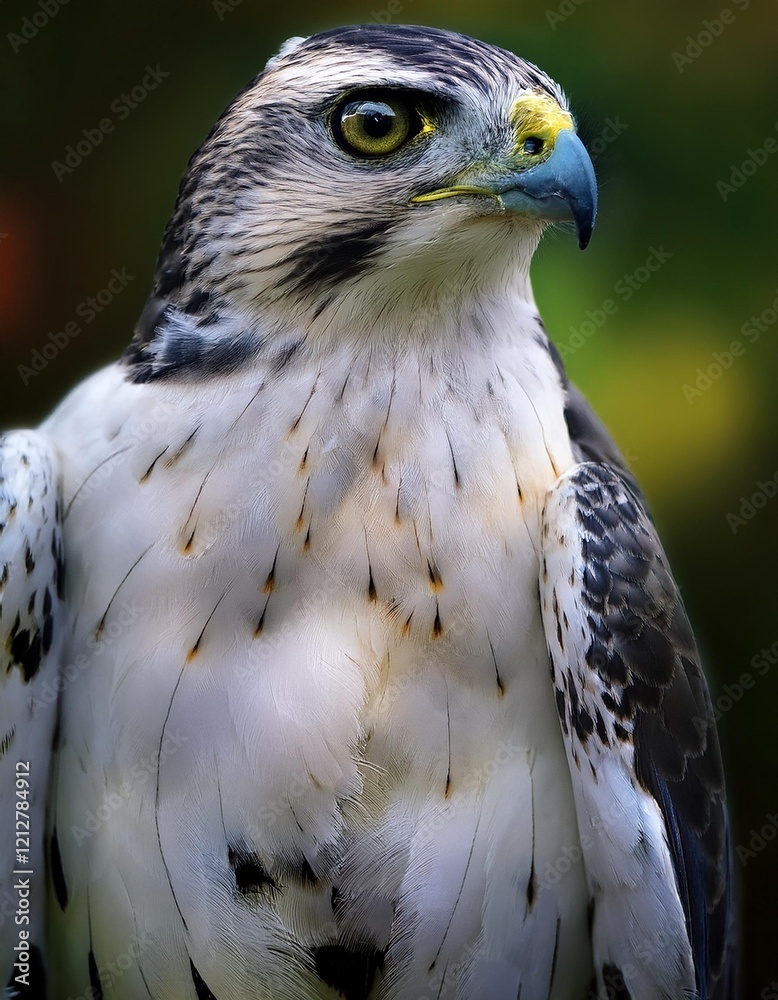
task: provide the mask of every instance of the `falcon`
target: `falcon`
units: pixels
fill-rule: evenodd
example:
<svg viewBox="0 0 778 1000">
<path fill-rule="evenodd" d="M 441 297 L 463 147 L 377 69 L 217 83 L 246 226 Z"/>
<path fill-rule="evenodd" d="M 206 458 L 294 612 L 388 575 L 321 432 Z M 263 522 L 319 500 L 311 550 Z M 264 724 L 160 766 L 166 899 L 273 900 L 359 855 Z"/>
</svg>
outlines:
<svg viewBox="0 0 778 1000">
<path fill-rule="evenodd" d="M 224 113 L 190 163 L 162 243 L 153 290 L 123 358 L 78 386 L 39 430 L 5 434 L 0 454 L 2 696 L 0 781 L 7 808 L 2 819 L 2 950 L 8 995 L 99 998 L 171 1000 L 720 1000 L 734 996 L 734 930 L 728 826 L 721 761 L 711 704 L 689 622 L 645 503 L 617 448 L 566 375 L 539 317 L 528 278 L 531 259 L 547 225 L 572 221 L 585 248 L 597 213 L 595 175 L 560 86 L 531 64 L 502 49 L 438 29 L 370 25 L 292 39 Z"/>
</svg>

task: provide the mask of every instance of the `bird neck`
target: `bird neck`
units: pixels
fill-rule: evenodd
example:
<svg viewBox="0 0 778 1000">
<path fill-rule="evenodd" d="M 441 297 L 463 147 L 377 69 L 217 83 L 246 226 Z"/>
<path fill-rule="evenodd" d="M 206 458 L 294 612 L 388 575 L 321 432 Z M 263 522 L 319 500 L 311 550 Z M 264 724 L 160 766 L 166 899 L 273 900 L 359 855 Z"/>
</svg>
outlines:
<svg viewBox="0 0 778 1000">
<path fill-rule="evenodd" d="M 385 259 L 385 264 L 330 287 L 321 283 L 312 288 L 290 290 L 286 282 L 264 285 L 239 276 L 231 287 L 222 277 L 202 285 L 209 290 L 205 307 L 171 288 L 163 298 L 158 285 L 143 314 L 124 360 L 134 369 L 133 379 L 144 382 L 171 374 L 227 373 L 263 356 L 276 358 L 282 367 L 286 358 L 301 351 L 323 358 L 344 348 L 355 355 L 369 347 L 391 352 L 423 350 L 451 358 L 465 356 L 474 344 L 486 355 L 503 344 L 518 346 L 537 337 L 539 321 L 529 276 L 529 266 L 534 245 L 523 247 L 514 241 L 507 247 L 503 242 L 455 260 L 450 253 L 414 258 L 408 255 Z"/>
</svg>

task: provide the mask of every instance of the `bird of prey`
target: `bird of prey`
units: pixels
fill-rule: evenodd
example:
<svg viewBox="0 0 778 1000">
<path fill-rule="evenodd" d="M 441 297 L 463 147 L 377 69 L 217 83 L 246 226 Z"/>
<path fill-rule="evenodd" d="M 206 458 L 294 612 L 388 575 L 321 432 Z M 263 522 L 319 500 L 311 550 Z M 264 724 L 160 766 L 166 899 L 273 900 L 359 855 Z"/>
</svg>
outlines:
<svg viewBox="0 0 778 1000">
<path fill-rule="evenodd" d="M 0 494 L 2 577 L 2 796 L 2 870 L 2 943 L 9 996 L 46 983 L 49 997 L 175 1000 L 703 1000 L 733 997 L 734 945 L 728 827 L 720 753 L 707 688 L 685 610 L 645 504 L 615 445 L 567 377 L 538 315 L 527 273 L 546 226 L 572 220 L 584 248 L 596 217 L 595 175 L 560 86 L 533 65 L 500 48 L 442 30 L 372 24 L 291 40 L 224 113 L 189 164 L 162 246 L 152 293 L 122 360 L 83 382 L 39 429 L 2 438 Z"/>
</svg>

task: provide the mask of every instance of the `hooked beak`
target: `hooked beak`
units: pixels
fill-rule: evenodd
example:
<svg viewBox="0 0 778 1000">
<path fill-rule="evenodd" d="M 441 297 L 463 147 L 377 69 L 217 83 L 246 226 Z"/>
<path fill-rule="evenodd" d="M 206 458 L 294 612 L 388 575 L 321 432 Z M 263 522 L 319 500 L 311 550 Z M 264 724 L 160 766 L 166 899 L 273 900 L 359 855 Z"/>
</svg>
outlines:
<svg viewBox="0 0 778 1000">
<path fill-rule="evenodd" d="M 584 145 L 572 129 L 564 127 L 555 134 L 553 151 L 541 162 L 519 169 L 505 163 L 473 172 L 468 178 L 469 183 L 457 185 L 420 195 L 412 199 L 413 203 L 419 204 L 457 196 L 484 196 L 496 199 L 504 210 L 550 221 L 572 221 L 576 224 L 580 249 L 585 249 L 591 238 L 597 211 L 597 186 L 593 165 Z"/>
</svg>

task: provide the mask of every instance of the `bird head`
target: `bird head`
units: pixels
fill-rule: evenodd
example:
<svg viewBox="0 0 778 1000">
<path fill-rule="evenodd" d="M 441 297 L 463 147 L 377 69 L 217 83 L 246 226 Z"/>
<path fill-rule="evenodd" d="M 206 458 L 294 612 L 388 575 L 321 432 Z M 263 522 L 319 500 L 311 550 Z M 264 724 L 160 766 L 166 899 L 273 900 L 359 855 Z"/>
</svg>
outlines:
<svg viewBox="0 0 778 1000">
<path fill-rule="evenodd" d="M 447 31 L 417 27 L 368 25 L 337 29 L 305 39 L 291 39 L 224 113 L 190 163 L 160 253 L 154 294 L 141 326 L 188 316 L 202 329 L 230 315 L 237 325 L 251 323 L 289 333 L 359 322 L 363 329 L 379 316 L 412 315 L 431 302 L 478 298 L 510 289 L 529 299 L 528 266 L 546 225 L 560 221 L 574 221 L 582 249 L 589 241 L 596 213 L 596 184 L 591 161 L 578 137 L 562 89 L 536 67 L 505 50 Z"/>
</svg>

